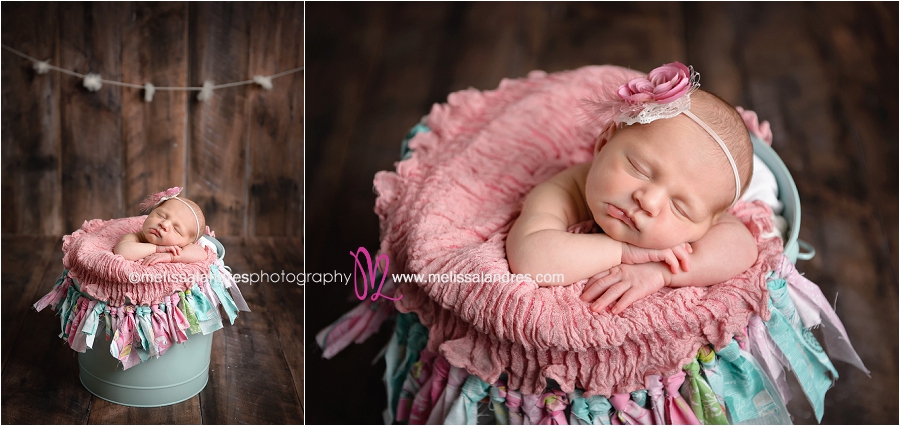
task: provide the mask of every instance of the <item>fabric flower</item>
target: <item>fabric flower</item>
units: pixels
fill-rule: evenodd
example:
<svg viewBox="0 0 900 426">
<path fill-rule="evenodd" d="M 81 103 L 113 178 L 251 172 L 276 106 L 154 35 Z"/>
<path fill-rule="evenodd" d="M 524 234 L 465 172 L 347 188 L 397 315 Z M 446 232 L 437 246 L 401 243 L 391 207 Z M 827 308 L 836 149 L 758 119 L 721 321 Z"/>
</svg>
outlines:
<svg viewBox="0 0 900 426">
<path fill-rule="evenodd" d="M 688 67 L 679 62 L 673 62 L 654 69 L 645 77 L 638 77 L 619 87 L 617 93 L 622 99 L 632 103 L 646 103 L 651 102 L 659 104 L 665 104 L 675 101 L 688 92 L 692 87 L 691 80 L 692 72 Z"/>
<path fill-rule="evenodd" d="M 735 108 L 741 116 L 749 132 L 764 141 L 767 145 L 771 146 L 773 137 L 770 125 L 768 121 L 764 121 L 760 122 L 756 113 L 751 110 L 746 110 L 739 106 Z"/>
<path fill-rule="evenodd" d="M 147 197 L 145 200 L 140 203 L 139 207 L 141 212 L 147 213 L 158 205 L 167 200 L 176 197 L 181 193 L 182 189 L 181 187 L 173 187 L 164 191 L 153 194 Z"/>
</svg>

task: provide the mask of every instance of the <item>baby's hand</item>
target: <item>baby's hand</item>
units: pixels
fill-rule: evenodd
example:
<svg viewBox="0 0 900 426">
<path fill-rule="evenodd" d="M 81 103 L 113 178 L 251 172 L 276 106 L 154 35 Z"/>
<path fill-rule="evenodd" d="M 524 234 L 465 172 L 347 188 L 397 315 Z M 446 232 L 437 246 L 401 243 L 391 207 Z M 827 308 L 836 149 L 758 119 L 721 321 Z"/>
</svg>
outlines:
<svg viewBox="0 0 900 426">
<path fill-rule="evenodd" d="M 590 308 L 593 312 L 601 312 L 608 307 L 612 306 L 611 312 L 616 315 L 636 301 L 657 291 L 666 285 L 665 278 L 662 272 L 656 265 L 649 263 L 633 265 L 624 264 L 617 266 L 593 276 L 588 281 L 580 297 L 583 301 L 591 303 Z"/>
<path fill-rule="evenodd" d="M 690 270 L 690 261 L 689 256 L 692 252 L 692 246 L 688 243 L 678 245 L 672 248 L 659 250 L 642 248 L 622 242 L 623 246 L 621 263 L 626 264 L 637 264 L 655 262 L 663 262 L 667 264 L 673 274 L 678 273 L 680 269 L 686 272 Z"/>
<path fill-rule="evenodd" d="M 143 258 L 141 263 L 145 266 L 150 266 L 154 265 L 158 263 L 169 263 L 173 262 L 175 254 L 167 253 L 155 253 Z M 169 246 L 172 247 L 178 247 L 176 246 Z"/>
<path fill-rule="evenodd" d="M 157 253 L 170 253 L 175 256 L 179 256 L 182 252 L 182 248 L 181 247 L 176 245 L 171 245 L 173 246 L 157 246 L 156 254 Z"/>
</svg>

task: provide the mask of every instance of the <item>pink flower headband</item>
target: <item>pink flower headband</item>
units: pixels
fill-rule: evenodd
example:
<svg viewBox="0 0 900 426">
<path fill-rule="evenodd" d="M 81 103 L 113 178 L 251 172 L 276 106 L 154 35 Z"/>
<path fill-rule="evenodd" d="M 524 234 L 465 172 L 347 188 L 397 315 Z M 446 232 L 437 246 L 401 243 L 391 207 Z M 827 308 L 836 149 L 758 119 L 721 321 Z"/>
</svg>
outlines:
<svg viewBox="0 0 900 426">
<path fill-rule="evenodd" d="M 197 235 L 195 242 L 202 236 L 199 219 L 198 215 L 192 207 L 184 200 L 178 197 L 182 191 L 182 187 L 174 187 L 161 192 L 156 193 L 149 196 L 139 204 L 140 212 L 147 214 L 159 205 L 170 199 L 175 199 L 181 202 L 189 208 L 194 215 L 197 226 Z"/>
<path fill-rule="evenodd" d="M 699 73 L 679 62 L 673 62 L 654 69 L 645 77 L 638 77 L 619 87 L 617 92 L 618 115 L 615 122 L 625 125 L 631 125 L 637 123 L 646 124 L 659 119 L 672 118 L 682 113 L 703 128 L 719 145 L 725 154 L 732 168 L 735 179 L 735 196 L 731 206 L 739 200 L 741 187 L 739 173 L 732 155 L 721 137 L 697 116 L 690 112 L 690 95 L 700 87 Z"/>
</svg>

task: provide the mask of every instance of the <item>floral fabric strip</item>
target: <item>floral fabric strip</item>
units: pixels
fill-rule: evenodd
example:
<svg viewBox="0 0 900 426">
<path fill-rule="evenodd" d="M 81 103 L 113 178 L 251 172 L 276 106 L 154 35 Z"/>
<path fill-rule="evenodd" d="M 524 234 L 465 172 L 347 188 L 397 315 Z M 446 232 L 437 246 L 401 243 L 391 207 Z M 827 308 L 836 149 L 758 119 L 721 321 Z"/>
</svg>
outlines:
<svg viewBox="0 0 900 426">
<path fill-rule="evenodd" d="M 499 425 L 509 425 L 509 419 L 508 410 L 506 406 L 507 387 L 505 382 L 499 379 L 489 390 L 489 397 L 490 397 L 495 418 L 495 423 Z"/>
<path fill-rule="evenodd" d="M 790 419 L 784 406 L 773 387 L 765 375 L 761 373 L 759 366 L 750 354 L 742 351 L 738 346 L 737 342 L 733 340 L 729 345 L 719 351 L 719 370 L 723 378 L 725 403 L 730 420 L 733 424 L 790 424 Z"/>
<path fill-rule="evenodd" d="M 705 378 L 701 377 L 699 361 L 695 358 L 689 363 L 683 367 L 687 375 L 686 385 L 689 390 L 690 400 L 690 405 L 692 410 L 701 424 L 707 425 L 714 424 L 718 425 L 723 424 L 728 424 L 727 418 L 723 409 L 711 388 Z"/>
<path fill-rule="evenodd" d="M 812 405 L 817 418 L 820 422 L 824 411 L 824 399 L 826 391 L 832 386 L 833 382 L 838 376 L 837 372 L 813 334 L 802 325 L 788 294 L 785 279 L 775 279 L 767 281 L 770 294 L 769 307 L 772 315 L 766 325 L 774 341 L 793 367 L 792 370 L 800 383 L 808 400 Z"/>
<path fill-rule="evenodd" d="M 415 362 L 409 370 L 401 389 L 395 421 L 400 422 L 408 422 L 411 414 L 414 399 L 424 384 L 430 379 L 432 372 L 432 365 L 436 355 L 424 348 L 420 353 L 419 360 Z"/>
</svg>

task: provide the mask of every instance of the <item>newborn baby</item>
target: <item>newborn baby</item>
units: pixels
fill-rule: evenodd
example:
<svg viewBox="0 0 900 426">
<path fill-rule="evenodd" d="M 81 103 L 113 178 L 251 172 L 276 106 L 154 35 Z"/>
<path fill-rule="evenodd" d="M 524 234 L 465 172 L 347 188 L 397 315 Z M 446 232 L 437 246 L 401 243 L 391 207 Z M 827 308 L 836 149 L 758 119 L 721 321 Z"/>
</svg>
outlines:
<svg viewBox="0 0 900 426">
<path fill-rule="evenodd" d="M 168 263 L 172 262 L 189 263 L 195 262 L 208 258 L 205 249 L 196 243 L 202 235 L 201 229 L 205 229 L 205 219 L 199 206 L 192 201 L 178 196 L 182 188 L 176 187 L 150 196 L 141 205 L 141 211 L 149 213 L 143 224 L 140 232 L 124 235 L 114 249 L 114 253 L 122 256 L 128 260 L 141 260 L 142 265 L 149 266 L 159 263 Z"/>
<path fill-rule="evenodd" d="M 594 161 L 573 166 L 534 188 L 526 199 L 521 214 L 509 232 L 506 245 L 511 272 L 523 274 L 564 274 L 565 282 L 540 285 L 567 285 L 590 277 L 581 297 L 597 312 L 611 306 L 612 313 L 618 313 L 637 300 L 665 286 L 707 286 L 730 279 L 752 266 L 757 257 L 757 245 L 751 233 L 739 220 L 727 212 L 749 184 L 753 166 L 753 152 L 749 134 L 739 113 L 724 101 L 697 88 L 699 75 L 678 62 L 659 68 L 620 87 L 612 101 L 596 106 L 614 109 L 618 119 L 597 138 Z M 585 220 L 595 222 L 603 233 L 576 234 L 566 231 Z"/>
</svg>

